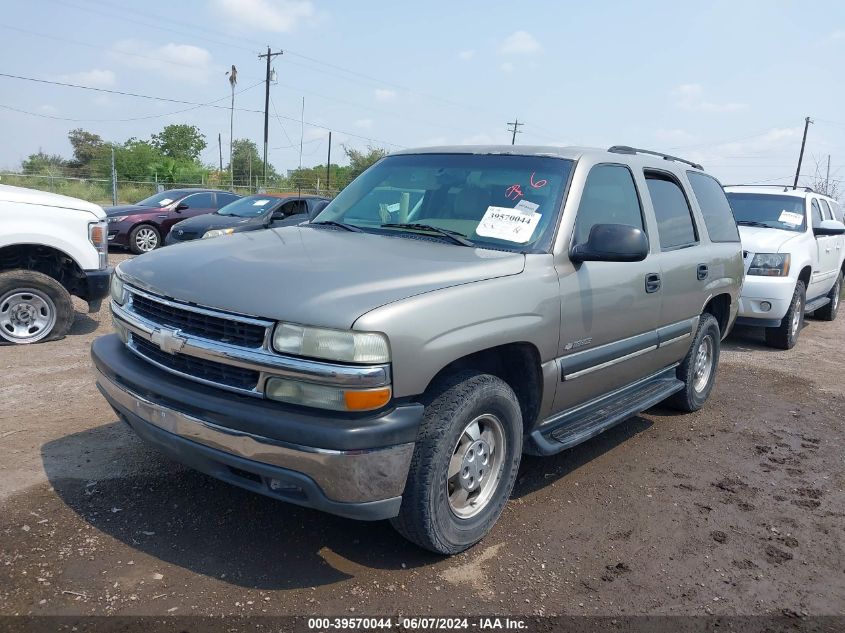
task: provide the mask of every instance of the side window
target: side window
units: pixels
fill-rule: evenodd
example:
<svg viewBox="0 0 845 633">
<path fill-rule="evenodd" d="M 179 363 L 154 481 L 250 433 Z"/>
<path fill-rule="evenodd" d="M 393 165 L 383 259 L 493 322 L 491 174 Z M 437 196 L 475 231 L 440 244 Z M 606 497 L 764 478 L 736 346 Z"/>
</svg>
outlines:
<svg viewBox="0 0 845 633">
<path fill-rule="evenodd" d="M 822 211 L 822 216 L 824 220 L 828 220 L 833 219 L 832 213 L 830 208 L 828 204 L 824 199 L 820 199 L 819 201 L 821 205 Z"/>
<path fill-rule="evenodd" d="M 239 196 L 233 194 L 225 193 L 217 193 L 216 196 L 217 202 L 216 207 L 220 208 L 240 198 Z"/>
<path fill-rule="evenodd" d="M 192 209 L 214 208 L 213 201 L 213 194 L 209 193 L 199 193 L 197 194 L 193 194 L 185 198 L 182 202 L 187 205 L 187 208 Z"/>
<path fill-rule="evenodd" d="M 679 184 L 670 176 L 661 172 L 654 172 L 646 171 L 645 175 L 648 188 L 658 225 L 658 233 L 662 251 L 692 245 L 698 241 L 690 209 L 685 195 Z"/>
<path fill-rule="evenodd" d="M 811 226 L 816 227 L 820 225 L 822 218 L 821 211 L 816 199 L 811 199 Z"/>
<path fill-rule="evenodd" d="M 841 205 L 837 202 L 831 202 L 832 210 L 834 214 L 834 219 L 835 219 L 841 222 L 843 221 L 843 213 Z"/>
<path fill-rule="evenodd" d="M 305 213 L 305 202 L 302 200 L 293 200 L 286 203 L 282 206 L 280 210 L 284 213 L 285 217 L 298 214 Z"/>
<path fill-rule="evenodd" d="M 687 175 L 702 213 L 711 242 L 739 242 L 740 238 L 733 214 L 729 203 L 722 187 L 714 178 L 700 172 L 688 171 Z"/>
<path fill-rule="evenodd" d="M 632 174 L 626 166 L 606 164 L 593 167 L 588 175 L 577 213 L 573 239 L 573 244 L 582 244 L 586 242 L 593 226 L 597 224 L 620 224 L 629 225 L 644 230 L 641 206 Z"/>
</svg>

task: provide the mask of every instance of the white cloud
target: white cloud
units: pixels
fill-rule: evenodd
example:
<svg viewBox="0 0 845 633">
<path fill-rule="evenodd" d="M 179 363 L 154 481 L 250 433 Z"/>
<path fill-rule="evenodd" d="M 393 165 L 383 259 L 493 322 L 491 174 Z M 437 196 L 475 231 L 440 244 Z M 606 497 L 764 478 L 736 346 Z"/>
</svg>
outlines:
<svg viewBox="0 0 845 633">
<path fill-rule="evenodd" d="M 458 53 L 459 59 L 463 61 L 467 61 L 475 57 L 476 51 L 472 49 L 463 50 Z"/>
<path fill-rule="evenodd" d="M 67 83 L 73 83 L 101 88 L 115 86 L 116 78 L 115 74 L 112 70 L 92 69 L 93 70 L 59 75 L 55 80 Z"/>
<path fill-rule="evenodd" d="M 739 161 L 730 165 L 741 169 L 743 161 L 759 162 L 763 158 L 769 159 L 783 157 L 785 164 L 794 161 L 795 148 L 799 145 L 803 132 L 803 125 L 790 128 L 773 128 L 755 136 L 740 140 L 717 143 L 709 146 L 705 145 L 699 145 L 684 154 L 685 157 L 707 165 L 729 165 L 723 161 Z"/>
<path fill-rule="evenodd" d="M 371 129 L 373 125 L 373 120 L 370 118 L 364 118 L 355 121 L 354 126 L 360 129 Z"/>
<path fill-rule="evenodd" d="M 696 141 L 696 136 L 693 134 L 685 130 L 676 128 L 670 129 L 664 129 L 662 128 L 655 131 L 655 138 L 661 143 L 669 145 L 681 145 L 690 144 Z"/>
<path fill-rule="evenodd" d="M 423 147 L 442 146 L 448 144 L 448 139 L 444 136 L 438 136 L 436 137 L 428 138 L 420 142 L 419 146 Z"/>
<path fill-rule="evenodd" d="M 506 38 L 500 47 L 500 51 L 505 54 L 532 54 L 540 50 L 540 44 L 533 35 L 523 30 L 517 30 Z"/>
<path fill-rule="evenodd" d="M 382 102 L 387 102 L 395 100 L 397 96 L 396 90 L 379 88 L 374 90 L 374 95 L 376 100 Z"/>
<path fill-rule="evenodd" d="M 235 25 L 249 29 L 278 32 L 290 32 L 297 26 L 300 21 L 312 19 L 317 15 L 313 3 L 309 0 L 211 0 L 211 5 L 215 11 L 226 19 L 228 26 Z"/>
<path fill-rule="evenodd" d="M 747 104 L 736 102 L 728 102 L 718 103 L 704 99 L 704 89 L 700 84 L 694 83 L 688 83 L 682 84 L 673 89 L 672 94 L 678 107 L 688 110 L 719 113 L 732 112 L 747 109 Z"/>
<path fill-rule="evenodd" d="M 155 46 L 142 40 L 126 39 L 114 43 L 110 52 L 112 58 L 131 68 L 159 73 L 169 78 L 204 83 L 208 81 L 213 70 L 212 55 L 208 50 L 194 45 L 170 43 L 160 46 Z"/>
<path fill-rule="evenodd" d="M 500 65 L 500 69 L 501 71 L 509 74 L 513 72 L 515 68 L 513 63 L 509 62 L 505 62 Z"/>
</svg>

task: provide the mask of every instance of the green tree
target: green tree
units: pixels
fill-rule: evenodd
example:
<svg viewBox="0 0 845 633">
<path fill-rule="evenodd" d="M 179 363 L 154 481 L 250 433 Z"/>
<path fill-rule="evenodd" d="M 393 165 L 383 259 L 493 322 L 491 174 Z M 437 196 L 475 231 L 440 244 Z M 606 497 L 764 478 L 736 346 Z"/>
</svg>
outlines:
<svg viewBox="0 0 845 633">
<path fill-rule="evenodd" d="M 255 183 L 257 177 L 262 178 L 264 164 L 260 156 L 256 145 L 253 141 L 246 139 L 236 139 L 233 143 L 231 164 L 235 186 L 247 186 Z M 268 180 L 275 180 L 278 176 L 272 165 L 268 164 L 267 173 Z"/>
<path fill-rule="evenodd" d="M 349 180 L 354 179 L 369 167 L 389 153 L 384 148 L 380 148 L 368 145 L 366 151 L 362 151 L 343 145 L 343 149 L 350 163 Z"/>
<path fill-rule="evenodd" d="M 102 160 L 108 150 L 108 146 L 99 135 L 77 128 L 69 132 L 68 138 L 73 150 L 73 159 L 68 165 L 72 167 L 88 171 L 89 166 L 94 162 Z"/>
<path fill-rule="evenodd" d="M 201 153 L 207 146 L 205 137 L 196 126 L 185 124 L 172 124 L 165 127 L 160 133 L 151 135 L 151 144 L 163 155 L 181 161 L 197 161 Z"/>
<path fill-rule="evenodd" d="M 31 155 L 22 162 L 22 171 L 26 174 L 42 174 L 61 175 L 67 164 L 67 161 L 59 155 L 49 155 L 40 150 L 39 152 Z"/>
<path fill-rule="evenodd" d="M 289 179 L 290 183 L 293 187 L 300 187 L 304 189 L 326 189 L 326 165 L 318 165 L 313 167 L 294 170 L 290 173 Z M 341 188 L 349 183 L 349 177 L 350 167 L 333 164 L 330 167 L 330 176 L 329 187 L 333 190 Z"/>
<path fill-rule="evenodd" d="M 155 166 L 162 158 L 161 152 L 149 142 L 131 138 L 122 145 L 115 145 L 115 169 L 119 180 L 144 181 L 151 180 L 155 174 Z M 110 164 L 104 171 L 110 174 Z"/>
</svg>

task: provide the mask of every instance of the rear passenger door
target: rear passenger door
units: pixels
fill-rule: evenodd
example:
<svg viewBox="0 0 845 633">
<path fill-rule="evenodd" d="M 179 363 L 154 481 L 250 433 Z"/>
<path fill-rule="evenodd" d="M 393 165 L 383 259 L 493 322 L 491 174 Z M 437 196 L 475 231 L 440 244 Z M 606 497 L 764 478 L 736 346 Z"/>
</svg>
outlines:
<svg viewBox="0 0 845 633">
<path fill-rule="evenodd" d="M 615 262 L 589 261 L 574 265 L 568 263 L 558 268 L 561 309 L 561 330 L 558 354 L 562 383 L 555 396 L 555 411 L 563 411 L 655 373 L 656 326 L 660 311 L 661 293 L 648 288 L 648 279 L 659 272 L 658 258 L 652 253 L 640 262 Z M 599 164 L 592 167 L 587 176 L 577 211 L 571 245 L 584 243 L 595 224 L 620 224 L 634 226 L 648 233 L 637 188 L 630 167 L 620 164 Z"/>
<path fill-rule="evenodd" d="M 842 253 L 842 248 L 843 236 L 825 236 L 817 238 L 820 248 L 820 259 L 825 276 L 826 283 L 826 287 L 832 287 L 835 282 L 841 265 L 840 260 Z M 834 220 L 835 216 L 831 207 L 825 199 L 819 198 L 818 200 L 821 206 L 823 220 Z"/>
<path fill-rule="evenodd" d="M 706 285 L 710 276 L 710 256 L 707 248 L 702 246 L 700 235 L 685 189 L 677 177 L 669 172 L 646 169 L 644 173 L 648 194 L 657 224 L 657 237 L 660 248 L 660 285 L 663 298 L 659 317 L 658 330 L 660 345 L 658 356 L 665 365 L 683 358 L 689 348 L 697 319 L 707 299 Z"/>
<path fill-rule="evenodd" d="M 813 264 L 810 285 L 806 293 L 806 300 L 812 300 L 827 293 L 833 284 L 835 249 L 835 236 L 817 236 L 813 233 L 815 244 L 816 260 Z M 822 200 L 811 196 L 810 205 L 811 230 L 820 225 L 822 221 L 831 217 L 828 209 L 827 215 L 823 210 Z"/>
</svg>

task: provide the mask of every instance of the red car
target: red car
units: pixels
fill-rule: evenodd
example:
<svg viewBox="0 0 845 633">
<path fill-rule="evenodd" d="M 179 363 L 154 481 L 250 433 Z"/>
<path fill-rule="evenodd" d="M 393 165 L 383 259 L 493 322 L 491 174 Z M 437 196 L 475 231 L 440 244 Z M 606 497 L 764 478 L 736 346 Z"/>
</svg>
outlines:
<svg viewBox="0 0 845 633">
<path fill-rule="evenodd" d="M 139 254 L 151 251 L 163 245 L 169 230 L 175 223 L 194 216 L 211 213 L 235 200 L 241 196 L 225 191 L 189 188 L 168 190 L 149 197 L 133 205 L 125 205 L 106 208 L 109 226 L 108 239 L 110 245 L 128 248 L 134 253 Z"/>
</svg>

